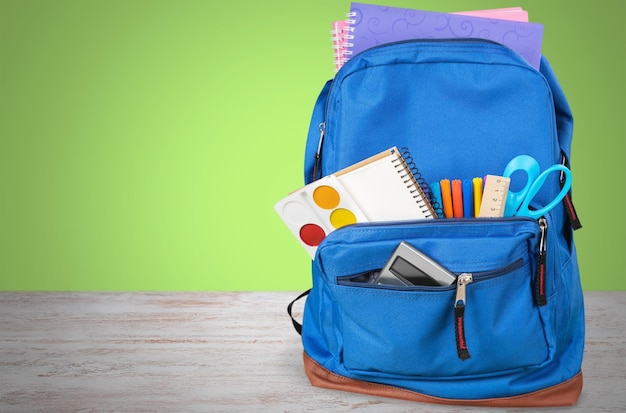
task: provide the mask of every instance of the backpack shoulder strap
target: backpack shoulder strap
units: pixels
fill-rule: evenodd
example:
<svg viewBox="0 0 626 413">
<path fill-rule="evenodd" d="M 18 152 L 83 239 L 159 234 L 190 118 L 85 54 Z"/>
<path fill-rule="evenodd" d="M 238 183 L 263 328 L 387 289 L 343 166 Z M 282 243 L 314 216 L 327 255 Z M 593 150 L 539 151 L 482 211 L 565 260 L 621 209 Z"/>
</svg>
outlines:
<svg viewBox="0 0 626 413">
<path fill-rule="evenodd" d="M 287 308 L 287 312 L 289 315 L 292 321 L 293 325 L 295 329 L 298 334 L 302 335 L 302 324 L 294 319 L 292 312 L 292 308 L 295 302 L 305 297 L 310 293 L 311 289 L 308 289 L 301 294 L 288 304 Z"/>
</svg>

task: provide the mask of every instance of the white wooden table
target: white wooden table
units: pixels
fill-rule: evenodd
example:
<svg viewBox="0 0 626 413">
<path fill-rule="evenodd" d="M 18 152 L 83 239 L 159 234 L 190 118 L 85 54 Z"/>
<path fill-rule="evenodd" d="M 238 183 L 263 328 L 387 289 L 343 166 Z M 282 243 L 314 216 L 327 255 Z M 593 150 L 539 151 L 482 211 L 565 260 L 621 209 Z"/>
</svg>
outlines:
<svg viewBox="0 0 626 413">
<path fill-rule="evenodd" d="M 485 410 L 450 406 L 430 405 L 315 388 L 310 385 L 302 370 L 302 345 L 285 311 L 286 306 L 298 293 L 280 292 L 117 293 L 34 293 L 4 292 L 0 295 L 0 412 L 75 412 L 79 411 L 152 412 L 347 412 L 464 412 Z M 626 292 L 586 292 L 587 341 L 583 370 L 585 382 L 582 396 L 576 407 L 556 411 L 597 412 L 626 412 Z M 496 411 L 521 412 L 527 409 L 492 409 Z M 301 314 L 302 304 L 295 308 Z"/>
</svg>

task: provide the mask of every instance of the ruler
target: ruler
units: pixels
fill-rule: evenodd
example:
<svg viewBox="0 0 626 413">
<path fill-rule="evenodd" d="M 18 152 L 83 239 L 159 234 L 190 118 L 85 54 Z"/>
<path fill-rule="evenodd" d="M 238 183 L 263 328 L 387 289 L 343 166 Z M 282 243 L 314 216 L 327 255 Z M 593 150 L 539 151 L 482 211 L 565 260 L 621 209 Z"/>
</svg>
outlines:
<svg viewBox="0 0 626 413">
<path fill-rule="evenodd" d="M 480 208 L 479 217 L 503 217 L 510 183 L 510 178 L 501 176 L 491 175 L 486 175 L 482 199 Z"/>
</svg>

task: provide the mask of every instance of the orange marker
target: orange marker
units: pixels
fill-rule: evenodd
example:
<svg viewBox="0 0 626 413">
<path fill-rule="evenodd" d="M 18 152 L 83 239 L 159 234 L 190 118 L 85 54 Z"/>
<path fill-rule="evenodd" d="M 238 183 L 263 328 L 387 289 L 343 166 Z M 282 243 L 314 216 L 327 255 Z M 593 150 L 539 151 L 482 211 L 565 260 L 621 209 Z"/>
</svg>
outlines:
<svg viewBox="0 0 626 413">
<path fill-rule="evenodd" d="M 452 181 L 452 194 L 453 216 L 456 218 L 461 218 L 464 216 L 463 197 L 462 186 L 462 182 L 459 178 Z"/>
<path fill-rule="evenodd" d="M 445 218 L 450 218 L 454 217 L 452 202 L 451 184 L 449 179 L 443 179 L 440 181 L 441 195 L 442 205 L 443 211 Z"/>
</svg>

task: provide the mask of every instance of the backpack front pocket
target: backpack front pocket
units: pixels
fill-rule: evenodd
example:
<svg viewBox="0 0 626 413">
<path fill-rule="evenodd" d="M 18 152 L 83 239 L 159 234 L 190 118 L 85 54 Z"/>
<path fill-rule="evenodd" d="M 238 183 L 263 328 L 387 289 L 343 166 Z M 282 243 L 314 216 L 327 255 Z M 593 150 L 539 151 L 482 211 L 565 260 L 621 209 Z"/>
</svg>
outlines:
<svg viewBox="0 0 626 413">
<path fill-rule="evenodd" d="M 323 243 L 316 259 L 320 275 L 330 291 L 328 307 L 336 323 L 334 334 L 336 359 L 356 377 L 385 376 L 402 377 L 415 376 L 438 377 L 486 374 L 541 364 L 548 359 L 548 346 L 539 308 L 535 305 L 533 283 L 539 227 L 534 220 L 515 219 L 511 220 L 428 220 L 412 223 L 380 224 L 346 227 Z M 403 240 L 424 252 L 454 273 L 471 277 L 471 283 L 458 283 L 448 286 L 389 286 L 370 283 L 372 276 L 382 268 L 397 244 Z"/>
</svg>

